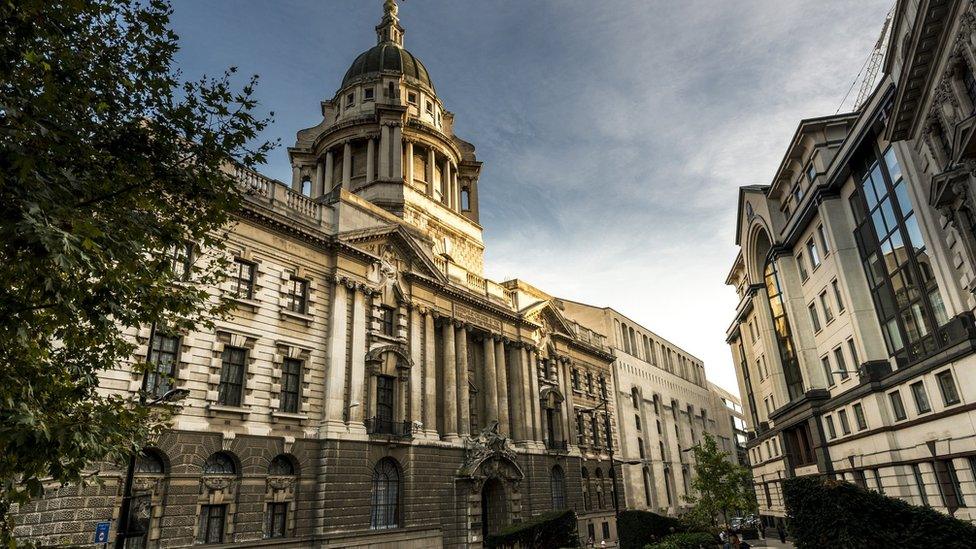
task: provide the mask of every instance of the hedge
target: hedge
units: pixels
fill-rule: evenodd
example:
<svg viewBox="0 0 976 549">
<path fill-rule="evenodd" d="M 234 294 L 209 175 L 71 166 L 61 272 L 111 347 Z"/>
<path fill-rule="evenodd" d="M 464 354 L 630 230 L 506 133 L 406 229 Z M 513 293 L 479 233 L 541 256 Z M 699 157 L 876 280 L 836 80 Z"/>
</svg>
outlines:
<svg viewBox="0 0 976 549">
<path fill-rule="evenodd" d="M 719 544 L 715 537 L 711 534 L 706 532 L 688 532 L 668 535 L 660 542 L 653 544 L 646 545 L 643 549 L 701 549 L 699 548 L 713 549 Z"/>
<path fill-rule="evenodd" d="M 976 526 L 948 516 L 927 507 L 913 506 L 902 500 L 887 497 L 876 492 L 860 488 L 851 483 L 816 477 L 799 477 L 785 480 L 783 486 L 786 510 L 790 519 L 790 532 L 797 548 L 934 547 L 941 549 L 970 549 L 976 546 Z"/>
<path fill-rule="evenodd" d="M 659 541 L 668 535 L 685 532 L 687 528 L 680 520 L 650 512 L 629 510 L 621 512 L 617 521 L 617 530 L 620 549 L 643 549 L 645 545 Z"/>
<path fill-rule="evenodd" d="M 579 547 L 579 541 L 577 530 L 577 518 L 575 512 L 571 510 L 560 510 L 536 516 L 525 522 L 508 526 L 499 533 L 488 536 L 485 540 L 488 549 L 519 546 L 523 548 L 544 549 L 556 549 L 564 547 Z"/>
</svg>

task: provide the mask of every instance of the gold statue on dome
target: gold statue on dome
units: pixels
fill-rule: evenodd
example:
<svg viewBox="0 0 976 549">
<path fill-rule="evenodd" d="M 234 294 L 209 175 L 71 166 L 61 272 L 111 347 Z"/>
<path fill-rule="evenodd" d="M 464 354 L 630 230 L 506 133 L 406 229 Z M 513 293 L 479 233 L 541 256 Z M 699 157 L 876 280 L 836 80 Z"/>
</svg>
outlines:
<svg viewBox="0 0 976 549">
<path fill-rule="evenodd" d="M 384 9 L 387 14 L 396 17 L 398 12 L 398 8 L 396 0 L 385 0 L 384 5 Z"/>
</svg>

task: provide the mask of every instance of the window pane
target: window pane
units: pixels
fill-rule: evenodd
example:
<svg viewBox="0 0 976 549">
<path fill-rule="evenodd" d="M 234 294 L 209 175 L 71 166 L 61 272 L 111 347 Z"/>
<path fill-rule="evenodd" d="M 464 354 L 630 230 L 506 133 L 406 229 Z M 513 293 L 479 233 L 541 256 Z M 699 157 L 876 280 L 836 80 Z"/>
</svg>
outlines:
<svg viewBox="0 0 976 549">
<path fill-rule="evenodd" d="M 925 243 L 918 225 L 917 217 L 913 214 L 905 219 L 905 227 L 912 245 L 917 250 L 925 248 Z"/>
<path fill-rule="evenodd" d="M 902 176 L 900 165 L 898 162 L 893 148 L 889 147 L 884 154 L 885 163 L 892 181 L 895 182 L 899 180 Z"/>
<path fill-rule="evenodd" d="M 889 398 L 892 406 L 892 410 L 896 420 L 903 420 L 907 417 L 900 394 L 897 390 L 889 394 Z"/>
<path fill-rule="evenodd" d="M 915 382 L 911 387 L 917 410 L 920 414 L 929 412 L 931 409 L 925 391 L 923 382 Z"/>
</svg>

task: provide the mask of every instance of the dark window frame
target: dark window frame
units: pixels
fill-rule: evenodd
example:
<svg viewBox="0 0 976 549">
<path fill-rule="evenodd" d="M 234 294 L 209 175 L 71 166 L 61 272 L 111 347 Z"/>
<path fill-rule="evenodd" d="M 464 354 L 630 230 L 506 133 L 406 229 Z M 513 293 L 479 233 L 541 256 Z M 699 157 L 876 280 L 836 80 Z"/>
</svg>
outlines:
<svg viewBox="0 0 976 549">
<path fill-rule="evenodd" d="M 149 395 L 160 397 L 172 388 L 176 375 L 179 362 L 181 343 L 181 336 L 168 334 L 157 329 L 153 331 L 147 355 L 147 369 L 144 375 L 142 390 Z M 161 371 L 160 366 L 167 366 L 167 371 Z M 167 363 L 164 359 L 168 359 Z"/>
<path fill-rule="evenodd" d="M 200 522 L 197 538 L 197 542 L 203 544 L 223 543 L 225 535 L 227 512 L 227 504 L 219 504 L 217 505 L 202 505 L 199 518 Z"/>
<path fill-rule="evenodd" d="M 241 299 L 253 299 L 255 282 L 257 269 L 254 262 L 237 257 L 233 260 L 236 267 L 236 274 L 231 277 L 231 292 L 234 297 Z"/>
<path fill-rule="evenodd" d="M 225 346 L 221 358 L 220 378 L 218 386 L 218 404 L 226 406 L 240 407 L 243 403 L 248 359 L 248 349 L 243 347 Z"/>
<path fill-rule="evenodd" d="M 281 371 L 279 405 L 279 410 L 286 413 L 298 413 L 301 407 L 302 379 L 304 364 L 304 360 L 287 357 L 282 360 Z"/>
<path fill-rule="evenodd" d="M 285 293 L 286 299 L 286 309 L 297 314 L 307 314 L 308 310 L 309 298 L 310 281 L 305 278 L 292 275 L 288 280 L 287 289 Z"/>
<path fill-rule="evenodd" d="M 288 511 L 288 502 L 268 502 L 266 507 L 265 524 L 265 538 L 267 539 L 288 537 L 287 519 Z"/>
</svg>

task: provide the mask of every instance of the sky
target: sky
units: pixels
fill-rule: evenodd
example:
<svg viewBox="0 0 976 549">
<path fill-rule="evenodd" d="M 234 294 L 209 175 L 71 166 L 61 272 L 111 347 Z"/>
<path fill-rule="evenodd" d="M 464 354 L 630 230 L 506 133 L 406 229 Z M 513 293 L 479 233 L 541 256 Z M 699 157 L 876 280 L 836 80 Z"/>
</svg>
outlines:
<svg viewBox="0 0 976 549">
<path fill-rule="evenodd" d="M 455 134 L 475 145 L 482 168 L 479 187 L 487 276 L 497 281 L 519 277 L 552 295 L 613 308 L 704 361 L 707 378 L 738 394 L 731 354 L 724 338 L 739 299 L 724 282 L 735 256 L 734 225 L 738 186 L 769 183 L 800 119 L 836 113 L 871 51 L 893 0 L 708 0 L 407 0 L 399 10 L 406 48 L 423 61 L 446 108 L 455 113 Z M 216 74 L 233 65 L 244 75 L 258 74 L 260 109 L 275 112 L 275 121 L 260 137 L 282 141 L 261 172 L 286 182 L 291 178 L 286 147 L 294 144 L 296 131 L 321 122 L 320 101 L 332 98 L 354 57 L 376 43 L 374 28 L 382 15 L 382 0 L 174 0 L 173 29 L 182 37 L 177 63 L 187 79 Z"/>
</svg>

